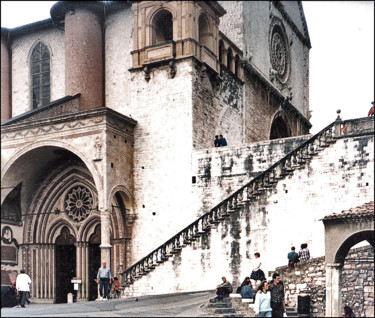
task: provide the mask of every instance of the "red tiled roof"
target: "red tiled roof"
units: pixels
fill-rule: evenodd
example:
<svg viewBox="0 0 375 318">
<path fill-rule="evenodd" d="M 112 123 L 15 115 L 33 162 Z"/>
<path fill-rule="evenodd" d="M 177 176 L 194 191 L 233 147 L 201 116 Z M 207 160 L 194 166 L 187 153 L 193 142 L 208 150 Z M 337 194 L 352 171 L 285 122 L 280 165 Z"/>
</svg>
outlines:
<svg viewBox="0 0 375 318">
<path fill-rule="evenodd" d="M 368 217 L 370 216 L 374 217 L 374 201 L 370 201 L 360 206 L 346 210 L 341 211 L 341 213 L 334 213 L 330 215 L 326 216 L 322 219 L 320 219 L 324 221 L 329 220 L 336 220 L 351 219 L 355 219 Z"/>
</svg>

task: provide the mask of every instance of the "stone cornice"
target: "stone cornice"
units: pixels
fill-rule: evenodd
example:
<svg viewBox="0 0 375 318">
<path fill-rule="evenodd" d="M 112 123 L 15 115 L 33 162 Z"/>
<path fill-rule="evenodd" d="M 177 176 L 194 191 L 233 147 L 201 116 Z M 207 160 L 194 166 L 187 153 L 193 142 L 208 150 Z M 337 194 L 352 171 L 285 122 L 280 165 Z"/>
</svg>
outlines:
<svg viewBox="0 0 375 318">
<path fill-rule="evenodd" d="M 72 129 L 82 128 L 96 126 L 103 124 L 109 126 L 125 135 L 129 136 L 133 138 L 133 130 L 137 123 L 135 120 L 106 107 L 105 107 L 83 111 L 78 113 L 62 115 L 54 118 L 48 118 L 20 123 L 16 123 L 10 124 L 1 128 L 1 138 L 2 142 L 13 140 L 18 137 L 24 137 L 30 134 L 33 135 L 46 135 L 52 133 L 60 132 Z"/>
<path fill-rule="evenodd" d="M 307 33 L 306 36 L 301 32 L 293 21 L 285 10 L 282 3 L 279 1 L 272 1 L 273 4 L 278 10 L 281 14 L 284 19 L 295 33 L 297 36 L 301 41 L 303 43 L 310 49 L 311 47 L 310 39 L 307 32 L 307 27 L 306 22 L 303 16 L 302 20 L 304 25 L 304 29 L 305 33 Z M 302 17 L 302 12 L 301 15 Z"/>
</svg>

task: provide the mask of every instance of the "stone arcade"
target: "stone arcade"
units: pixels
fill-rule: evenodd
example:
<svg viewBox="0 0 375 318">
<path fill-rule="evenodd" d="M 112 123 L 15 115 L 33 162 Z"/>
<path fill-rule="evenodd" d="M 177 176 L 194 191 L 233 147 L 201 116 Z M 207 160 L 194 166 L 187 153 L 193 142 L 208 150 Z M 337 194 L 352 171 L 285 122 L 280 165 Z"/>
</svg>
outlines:
<svg viewBox="0 0 375 318">
<path fill-rule="evenodd" d="M 75 276 L 82 281 L 77 292 L 77 300 L 92 300 L 97 298 L 96 284 L 93 279 L 102 259 L 108 262 L 115 276 L 122 274 L 123 296 L 210 289 L 224 272 L 235 283 L 247 275 L 254 251 L 261 251 L 267 270 L 284 263 L 284 251 L 288 251 L 291 243 L 309 241 L 312 253 L 317 256 L 324 255 L 324 227 L 318 219 L 341 209 L 348 209 L 373 200 L 373 120 L 348 121 L 346 132 L 340 119 L 315 137 L 309 136 L 309 51 L 311 46 L 301 1 L 166 1 L 76 2 L 60 1 L 51 8 L 51 18 L 13 29 L 2 28 L 1 39 L 1 185 L 2 284 L 24 267 L 33 280 L 32 296 L 42 302 L 65 302 L 67 293 L 74 289 L 70 281 Z M 224 134 L 230 147 L 212 148 L 215 134 Z M 284 227 L 277 226 L 287 219 L 298 229 L 292 234 Z M 192 282 L 183 277 L 189 273 L 200 276 Z M 303 222 L 311 222 L 312 226 L 306 229 Z M 344 196 L 349 189 L 354 195 Z"/>
</svg>

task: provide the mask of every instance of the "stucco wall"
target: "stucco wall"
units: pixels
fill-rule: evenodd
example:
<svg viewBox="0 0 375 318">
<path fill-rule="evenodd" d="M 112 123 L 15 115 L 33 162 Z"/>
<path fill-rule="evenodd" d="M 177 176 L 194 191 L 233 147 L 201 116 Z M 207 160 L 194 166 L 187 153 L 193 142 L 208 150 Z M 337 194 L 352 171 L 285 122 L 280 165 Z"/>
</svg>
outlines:
<svg viewBox="0 0 375 318">
<path fill-rule="evenodd" d="M 53 28 L 46 30 L 37 32 L 14 38 L 11 46 L 12 54 L 12 68 L 11 72 L 12 86 L 12 117 L 16 116 L 32 109 L 31 88 L 30 63 L 29 64 L 32 46 L 40 40 L 47 46 L 50 51 L 50 75 L 51 81 L 50 98 L 51 102 L 65 96 L 65 59 L 64 36 L 63 31 Z"/>
<path fill-rule="evenodd" d="M 133 18 L 130 5 L 128 8 L 124 8 L 116 12 L 109 14 L 105 22 L 105 100 L 106 106 L 115 110 L 125 115 L 129 116 L 130 112 L 129 107 L 131 103 L 131 95 L 130 91 L 131 85 L 131 73 L 127 70 L 132 67 L 132 58 L 130 53 L 133 49 L 132 37 L 133 29 Z"/>
</svg>

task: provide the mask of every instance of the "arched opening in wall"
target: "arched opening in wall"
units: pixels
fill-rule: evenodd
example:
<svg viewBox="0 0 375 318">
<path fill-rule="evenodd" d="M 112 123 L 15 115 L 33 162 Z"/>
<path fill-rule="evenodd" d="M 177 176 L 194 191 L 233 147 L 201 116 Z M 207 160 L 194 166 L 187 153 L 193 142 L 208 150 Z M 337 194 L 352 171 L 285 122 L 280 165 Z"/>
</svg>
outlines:
<svg viewBox="0 0 375 318">
<path fill-rule="evenodd" d="M 152 26 L 152 45 L 157 44 L 168 41 L 173 40 L 173 17 L 171 13 L 167 10 L 161 10 L 155 14 L 154 19 L 153 17 L 151 28 Z"/>
<path fill-rule="evenodd" d="M 211 50 L 212 50 L 212 33 L 210 32 L 209 23 L 207 17 L 203 14 L 202 13 L 199 17 L 198 21 L 199 37 L 199 42 L 200 44 L 205 46 Z"/>
<path fill-rule="evenodd" d="M 270 139 L 270 140 L 289 137 L 291 136 L 291 134 L 287 124 L 281 116 L 276 116 L 273 121 L 271 126 Z"/>
<path fill-rule="evenodd" d="M 219 61 L 220 63 L 224 63 L 225 59 L 225 47 L 222 39 L 221 41 L 220 39 L 219 44 L 219 51 L 218 49 L 219 55 Z"/>
<path fill-rule="evenodd" d="M 234 72 L 237 77 L 239 76 L 240 68 L 240 59 L 238 54 L 236 54 L 234 62 L 234 71 L 236 72 Z"/>
<path fill-rule="evenodd" d="M 76 276 L 76 248 L 74 244 L 76 240 L 73 235 L 70 234 L 68 227 L 64 226 L 61 230 L 60 235 L 56 238 L 55 245 L 56 243 L 55 252 L 55 261 L 56 267 L 55 271 L 56 275 L 56 303 L 67 303 L 67 294 L 70 293 L 76 294 L 75 293 L 71 279 Z"/>
<path fill-rule="evenodd" d="M 354 313 L 356 317 L 370 316 L 374 316 L 374 298 L 368 291 L 373 291 L 374 287 L 374 273 L 373 269 L 374 263 L 374 231 L 360 231 L 350 236 L 342 243 L 335 256 L 335 263 L 343 264 L 339 281 L 340 285 L 339 287 L 341 300 L 341 311 L 344 317 L 344 309 L 349 310 L 346 306 L 350 308 Z"/>
<path fill-rule="evenodd" d="M 230 48 L 228 48 L 227 53 L 227 68 L 232 72 L 234 72 L 233 57 L 232 49 Z"/>
<path fill-rule="evenodd" d="M 88 292 L 88 299 L 91 301 L 97 299 L 98 295 L 97 283 L 95 281 L 97 274 L 98 270 L 101 265 L 101 251 L 100 247 L 101 239 L 101 227 L 99 223 L 95 229 L 94 233 L 90 236 L 89 241 L 88 249 L 89 253 L 88 268 L 88 281 L 89 285 Z"/>
<path fill-rule="evenodd" d="M 351 247 L 346 256 L 344 262 L 342 269 L 340 283 L 341 283 L 342 315 L 343 317 L 345 311 L 352 311 L 356 317 L 374 317 L 374 297 L 371 297 L 371 293 L 374 289 L 374 249 L 367 241 L 363 241 Z"/>
<path fill-rule="evenodd" d="M 75 263 L 84 259 L 87 263 L 86 254 L 87 245 L 78 249 L 78 255 L 74 244 L 78 239 L 78 231 L 87 218 L 91 218 L 98 214 L 97 209 L 98 196 L 94 178 L 82 159 L 71 151 L 61 147 L 49 145 L 36 147 L 12 159 L 10 165 L 6 167 L 2 181 L 2 187 L 13 190 L 16 198 L 19 194 L 20 200 L 10 200 L 19 204 L 23 222 L 23 226 L 18 228 L 18 235 L 22 240 L 26 254 L 30 255 L 26 262 L 27 269 L 32 275 L 33 284 L 32 293 L 33 297 L 49 301 L 66 302 L 67 296 L 73 285 L 70 281 L 83 268 Z M 86 276 L 81 277 L 83 282 L 82 286 L 86 286 Z M 54 249 L 47 248 L 48 244 L 54 244 Z"/>
<path fill-rule="evenodd" d="M 114 195 L 112 202 L 112 210 L 111 219 L 113 226 L 113 232 L 111 238 L 111 243 L 113 247 L 113 258 L 112 262 L 114 267 L 114 271 L 116 271 L 121 267 L 124 269 L 130 266 L 131 258 L 131 252 L 130 245 L 132 233 L 132 229 L 134 221 L 134 214 L 130 211 L 132 211 L 132 206 L 131 201 L 128 196 L 124 191 L 117 191 Z"/>
</svg>

